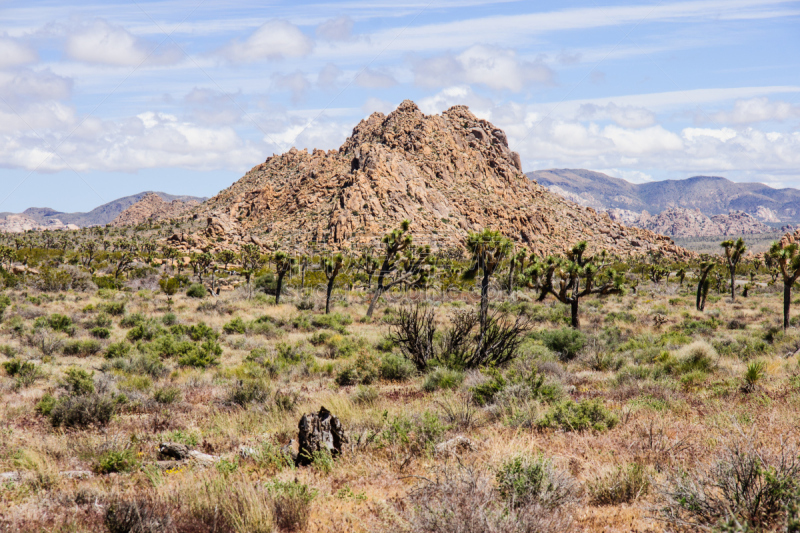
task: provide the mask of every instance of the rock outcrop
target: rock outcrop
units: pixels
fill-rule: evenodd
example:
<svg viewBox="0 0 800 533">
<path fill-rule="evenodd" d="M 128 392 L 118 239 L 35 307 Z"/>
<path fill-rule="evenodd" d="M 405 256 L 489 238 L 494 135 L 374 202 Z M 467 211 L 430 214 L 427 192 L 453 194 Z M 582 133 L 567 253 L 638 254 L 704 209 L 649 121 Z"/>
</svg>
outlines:
<svg viewBox="0 0 800 533">
<path fill-rule="evenodd" d="M 405 219 L 411 220 L 415 243 L 431 245 L 435 250 L 461 247 L 468 232 L 488 227 L 496 229 L 523 246 L 542 255 L 561 252 L 581 240 L 587 240 L 591 249 L 602 249 L 625 256 L 659 250 L 672 256 L 688 256 L 689 252 L 673 244 L 671 239 L 643 229 L 625 227 L 591 208 L 583 207 L 554 194 L 525 177 L 520 168 L 520 157 L 509 148 L 505 133 L 485 120 L 476 118 L 465 106 L 454 106 L 440 115 L 425 116 L 412 101 L 406 101 L 387 116 L 377 112 L 359 123 L 338 151 L 291 151 L 269 158 L 195 211 L 198 218 L 211 220 L 205 237 L 196 236 L 194 246 L 220 247 L 219 241 L 241 245 L 254 235 L 289 250 L 316 245 L 338 248 L 378 245 L 381 237 Z M 230 221 L 221 236 L 214 219 Z"/>
<path fill-rule="evenodd" d="M 725 215 L 706 216 L 698 209 L 670 208 L 657 215 L 651 215 L 645 211 L 638 215 L 630 211 L 616 209 L 610 210 L 609 214 L 614 220 L 634 226 L 650 230 L 657 233 L 674 237 L 733 236 L 768 233 L 776 230 L 757 220 L 749 214 L 739 211 L 735 211 Z"/>
<path fill-rule="evenodd" d="M 195 200 L 182 201 L 177 199 L 170 202 L 164 201 L 158 194 L 152 193 L 147 193 L 142 199 L 122 212 L 111 222 L 111 226 L 117 227 L 126 226 L 136 226 L 148 222 L 178 218 L 193 207 L 198 206 L 199 202 Z"/>
<path fill-rule="evenodd" d="M 69 224 L 64 224 L 60 219 L 48 219 L 42 223 L 38 222 L 34 219 L 22 214 L 9 214 L 4 219 L 0 218 L 0 232 L 5 233 L 21 233 L 32 230 L 36 231 L 55 230 L 75 230 L 80 229 L 77 225 Z"/>
</svg>

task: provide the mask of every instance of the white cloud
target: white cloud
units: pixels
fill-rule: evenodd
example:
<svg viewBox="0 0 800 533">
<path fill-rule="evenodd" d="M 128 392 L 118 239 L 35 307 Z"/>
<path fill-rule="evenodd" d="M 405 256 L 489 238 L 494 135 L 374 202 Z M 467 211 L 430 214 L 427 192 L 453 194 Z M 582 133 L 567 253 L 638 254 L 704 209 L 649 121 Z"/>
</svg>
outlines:
<svg viewBox="0 0 800 533">
<path fill-rule="evenodd" d="M 191 120 L 206 125 L 234 125 L 241 119 L 243 113 L 240 105 L 234 100 L 242 94 L 230 94 L 208 89 L 195 88 L 184 96 L 184 101 L 189 109 Z"/>
<path fill-rule="evenodd" d="M 796 117 L 800 117 L 800 108 L 789 103 L 780 101 L 772 101 L 765 97 L 760 97 L 749 99 L 740 99 L 735 102 L 733 108 L 729 111 L 721 111 L 710 115 L 710 118 L 715 122 L 726 124 L 749 124 L 766 121 L 781 121 Z"/>
<path fill-rule="evenodd" d="M 479 96 L 468 86 L 455 86 L 446 88 L 435 95 L 421 99 L 418 103 L 419 108 L 426 114 L 433 114 L 440 113 L 456 105 L 467 105 L 472 113 L 481 118 L 491 120 L 494 103 L 490 99 Z"/>
<path fill-rule="evenodd" d="M 327 90 L 335 88 L 338 83 L 342 73 L 341 69 L 332 63 L 327 63 L 319 73 L 317 79 L 317 85 L 321 88 Z"/>
<path fill-rule="evenodd" d="M 352 31 L 354 24 L 353 20 L 347 16 L 342 16 L 329 20 L 319 25 L 316 29 L 316 35 L 320 38 L 329 41 L 346 41 L 352 39 Z"/>
<path fill-rule="evenodd" d="M 37 71 L 26 69 L 12 71 L 0 71 L 0 95 L 7 101 L 12 103 L 51 100 L 63 100 L 70 97 L 73 85 L 72 79 L 57 75 L 48 69 Z"/>
<path fill-rule="evenodd" d="M 313 42 L 296 26 L 287 21 L 281 20 L 272 20 L 263 24 L 256 30 L 243 42 L 233 41 L 221 50 L 222 55 L 232 62 L 239 63 L 244 63 L 262 60 L 278 60 L 286 58 L 298 58 L 306 56 L 310 53 L 313 47 Z"/>
<path fill-rule="evenodd" d="M 531 84 L 552 84 L 555 76 L 553 71 L 540 61 L 531 62 L 520 59 L 514 50 L 483 45 L 474 45 L 457 55 L 447 54 L 419 61 L 413 67 L 416 84 L 425 87 L 444 87 L 459 83 L 480 84 L 496 90 L 510 90 L 514 92 L 522 91 Z"/>
<path fill-rule="evenodd" d="M 699 128 L 686 128 L 682 130 L 682 136 L 689 141 L 700 140 L 704 137 L 712 138 L 720 141 L 725 142 L 738 136 L 735 130 L 728 128 L 719 129 Z"/>
<path fill-rule="evenodd" d="M 153 64 L 172 64 L 181 60 L 182 54 L 176 47 L 156 48 L 158 43 L 149 43 L 135 36 L 121 26 L 113 25 L 101 19 L 97 19 L 90 23 L 79 26 L 67 37 L 65 49 L 66 54 L 69 58 L 86 63 L 116 66 L 137 66 L 146 61 Z"/>
<path fill-rule="evenodd" d="M 380 112 L 387 114 L 394 110 L 396 107 L 396 105 L 384 100 L 377 98 L 372 97 L 368 98 L 361 108 L 366 114 L 368 116 L 375 112 Z"/>
<path fill-rule="evenodd" d="M 356 80 L 357 85 L 366 88 L 389 88 L 395 86 L 398 82 L 390 75 L 368 68 L 358 74 Z"/>
<path fill-rule="evenodd" d="M 646 109 L 632 106 L 619 106 L 614 103 L 610 103 L 604 106 L 600 106 L 593 104 L 584 104 L 580 107 L 577 115 L 579 119 L 588 120 L 611 120 L 620 126 L 627 128 L 642 128 L 656 124 L 656 117 L 654 113 Z"/>
<path fill-rule="evenodd" d="M 296 103 L 302 101 L 311 85 L 304 73 L 299 70 L 292 73 L 283 75 L 276 75 L 273 77 L 276 87 L 281 90 L 289 90 L 292 94 L 292 100 Z"/>
<path fill-rule="evenodd" d="M 7 68 L 36 62 L 38 59 L 38 54 L 29 46 L 17 40 L 6 37 L 0 37 L 0 68 Z"/>
</svg>

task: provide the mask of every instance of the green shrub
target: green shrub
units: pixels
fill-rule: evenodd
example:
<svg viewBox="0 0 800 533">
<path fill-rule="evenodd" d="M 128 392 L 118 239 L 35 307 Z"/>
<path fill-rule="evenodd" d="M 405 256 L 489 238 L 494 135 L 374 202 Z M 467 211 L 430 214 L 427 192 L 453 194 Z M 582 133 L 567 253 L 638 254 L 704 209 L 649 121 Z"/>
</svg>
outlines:
<svg viewBox="0 0 800 533">
<path fill-rule="evenodd" d="M 81 356 L 87 356 L 96 354 L 100 352 L 102 347 L 98 340 L 89 339 L 91 340 L 77 340 L 68 342 L 64 344 L 63 351 L 64 355 Z"/>
<path fill-rule="evenodd" d="M 175 325 L 177 322 L 177 316 L 173 313 L 169 312 L 171 313 L 166 313 L 162 318 L 161 320 L 164 325 L 169 327 Z"/>
<path fill-rule="evenodd" d="M 378 391 L 374 387 L 364 386 L 358 386 L 353 396 L 353 402 L 357 404 L 366 405 L 371 405 L 378 399 L 379 395 Z"/>
<path fill-rule="evenodd" d="M 566 431 L 577 431 L 592 430 L 601 432 L 614 427 L 619 421 L 618 417 L 612 413 L 598 400 L 582 400 L 579 404 L 569 399 L 554 405 L 542 418 L 537 424 L 540 429 L 547 428 L 560 429 Z"/>
<path fill-rule="evenodd" d="M 282 531 L 303 531 L 307 530 L 311 509 L 311 503 L 317 494 L 317 490 L 295 481 L 274 481 L 265 485 L 272 498 L 273 518 L 278 529 Z"/>
<path fill-rule="evenodd" d="M 57 402 L 56 398 L 50 394 L 46 393 L 35 406 L 35 410 L 44 416 L 49 417 L 51 414 Z"/>
<path fill-rule="evenodd" d="M 100 339 L 106 339 L 110 338 L 110 330 L 104 327 L 95 327 L 90 330 L 90 334 L 94 337 Z"/>
<path fill-rule="evenodd" d="M 138 461 L 135 451 L 131 448 L 127 448 L 122 450 L 108 450 L 102 453 L 96 460 L 92 468 L 95 473 L 100 475 L 105 474 L 114 473 L 131 472 L 138 468 Z"/>
<path fill-rule="evenodd" d="M 246 406 L 251 403 L 264 403 L 270 399 L 271 393 L 268 383 L 260 379 L 247 379 L 243 380 L 238 380 L 227 389 L 227 399 L 230 403 L 242 406 Z"/>
<path fill-rule="evenodd" d="M 470 388 L 473 400 L 477 405 L 484 406 L 494 402 L 495 395 L 505 389 L 507 381 L 497 369 L 489 369 L 482 372 L 490 377 L 488 380 L 480 384 Z"/>
<path fill-rule="evenodd" d="M 105 302 L 97 306 L 101 312 L 114 316 L 122 316 L 125 312 L 125 302 Z"/>
<path fill-rule="evenodd" d="M 539 335 L 545 345 L 552 351 L 557 353 L 562 361 L 568 361 L 573 359 L 584 347 L 586 343 L 586 337 L 581 331 L 568 327 L 541 332 Z"/>
<path fill-rule="evenodd" d="M 538 505 L 552 509 L 556 508 L 572 500 L 575 495 L 574 482 L 565 474 L 555 469 L 550 461 L 540 455 L 535 457 L 520 456 L 503 463 L 498 470 L 495 477 L 500 495 L 507 503 L 513 509 Z"/>
<path fill-rule="evenodd" d="M 120 321 L 120 326 L 124 328 L 131 328 L 145 323 L 146 317 L 140 313 L 133 313 L 124 316 Z"/>
<path fill-rule="evenodd" d="M 193 350 L 179 358 L 177 363 L 181 366 L 189 366 L 193 367 L 206 368 L 210 366 L 215 366 L 219 364 L 219 357 L 222 353 L 222 348 L 214 341 L 208 340 L 199 346 L 195 346 Z"/>
<path fill-rule="evenodd" d="M 246 325 L 244 321 L 241 317 L 235 317 L 234 319 L 224 325 L 223 328 L 224 333 L 229 334 L 244 334 L 246 331 Z"/>
<path fill-rule="evenodd" d="M 426 376 L 422 387 L 424 391 L 431 392 L 442 389 L 455 389 L 459 387 L 464 380 L 464 376 L 463 372 L 442 367 L 436 367 L 430 372 Z"/>
<path fill-rule="evenodd" d="M 3 294 L 4 295 L 0 295 L 0 322 L 2 322 L 6 310 L 11 304 L 11 300 L 7 295 Z"/>
<path fill-rule="evenodd" d="M 151 341 L 155 338 L 165 334 L 166 332 L 163 327 L 154 320 L 151 319 L 143 322 L 131 328 L 126 336 L 127 339 L 131 342 L 136 342 L 142 340 Z"/>
<path fill-rule="evenodd" d="M 380 377 L 385 380 L 402 382 L 410 379 L 417 373 L 417 369 L 413 363 L 402 356 L 389 353 L 382 358 L 379 371 Z"/>
<path fill-rule="evenodd" d="M 13 359 L 2 364 L 3 368 L 9 376 L 15 378 L 15 383 L 16 387 L 21 388 L 30 386 L 37 380 L 42 377 L 42 370 L 31 361 L 22 361 L 18 359 Z"/>
<path fill-rule="evenodd" d="M 49 316 L 37 318 L 34 322 L 34 329 L 48 328 L 58 332 L 62 332 L 72 336 L 75 332 L 75 327 L 69 317 L 59 314 L 54 314 Z"/>
<path fill-rule="evenodd" d="M 166 387 L 159 388 L 154 391 L 153 396 L 154 400 L 158 403 L 163 404 L 170 404 L 174 403 L 180 399 L 181 395 L 181 391 L 178 387 L 170 386 L 164 386 Z"/>
<path fill-rule="evenodd" d="M 379 362 L 375 356 L 368 352 L 361 352 L 354 363 L 349 365 L 340 371 L 336 376 L 335 381 L 338 385 L 343 386 L 354 385 L 359 384 L 368 385 L 375 381 L 379 374 Z"/>
<path fill-rule="evenodd" d="M 219 334 L 203 322 L 198 323 L 198 324 L 190 326 L 187 331 L 188 336 L 194 341 L 199 341 L 204 340 L 211 341 L 215 341 L 219 338 Z"/>
<path fill-rule="evenodd" d="M 391 338 L 387 337 L 383 337 L 375 346 L 376 349 L 382 352 L 392 352 L 395 346 Z"/>
<path fill-rule="evenodd" d="M 191 285 L 187 291 L 187 296 L 192 298 L 201 299 L 207 296 L 207 289 L 201 284 L 197 283 Z"/>
<path fill-rule="evenodd" d="M 640 497 L 646 495 L 650 488 L 650 480 L 644 466 L 638 463 L 632 463 L 626 466 L 617 467 L 614 471 L 605 475 L 596 477 L 593 481 L 586 483 L 593 505 L 619 505 L 623 503 L 631 503 Z"/>
<path fill-rule="evenodd" d="M 109 395 L 96 394 L 77 395 L 63 396 L 53 402 L 50 398 L 43 404 L 44 400 L 39 404 L 42 414 L 49 410 L 48 416 L 52 425 L 56 427 L 62 426 L 68 428 L 74 427 L 81 428 L 92 426 L 105 426 L 110 422 L 123 396 L 113 397 Z"/>
<path fill-rule="evenodd" d="M 59 382 L 60 386 L 73 395 L 85 395 L 93 393 L 95 389 L 94 385 L 93 374 L 79 368 L 73 367 L 66 370 L 64 376 Z"/>
<path fill-rule="evenodd" d="M 131 350 L 131 345 L 123 341 L 120 342 L 109 344 L 106 350 L 105 357 L 108 359 L 123 357 L 127 356 Z"/>
</svg>

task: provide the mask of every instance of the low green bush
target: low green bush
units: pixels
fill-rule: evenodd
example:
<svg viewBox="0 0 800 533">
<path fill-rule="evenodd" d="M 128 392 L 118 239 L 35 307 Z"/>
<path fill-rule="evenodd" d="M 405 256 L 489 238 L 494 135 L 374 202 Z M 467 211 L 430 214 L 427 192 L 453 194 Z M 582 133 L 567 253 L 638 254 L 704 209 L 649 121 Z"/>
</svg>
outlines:
<svg viewBox="0 0 800 533">
<path fill-rule="evenodd" d="M 192 284 L 189 288 L 186 293 L 187 296 L 192 298 L 201 299 L 207 296 L 207 290 L 202 284 L 196 283 L 197 284 Z"/>
<path fill-rule="evenodd" d="M 431 392 L 443 389 L 455 389 L 460 386 L 464 379 L 464 373 L 457 370 L 454 370 L 443 367 L 436 367 L 426 375 L 422 388 L 425 392 Z"/>
<path fill-rule="evenodd" d="M 551 461 L 540 455 L 535 457 L 525 456 L 519 456 L 503 463 L 497 471 L 495 476 L 500 496 L 513 509 L 537 505 L 552 509 L 560 506 L 573 500 L 576 492 L 575 485 L 570 477 L 554 468 Z"/>
<path fill-rule="evenodd" d="M 407 359 L 399 355 L 389 353 L 382 358 L 379 371 L 380 377 L 384 380 L 402 382 L 407 381 L 413 377 L 417 372 L 415 365 Z"/>
<path fill-rule="evenodd" d="M 83 357 L 97 354 L 101 351 L 102 347 L 99 341 L 92 339 L 87 340 L 81 340 L 69 341 L 65 343 L 62 350 L 64 355 L 81 356 Z"/>
<path fill-rule="evenodd" d="M 95 461 L 92 468 L 95 473 L 100 475 L 105 474 L 131 472 L 137 469 L 139 465 L 136 454 L 134 449 L 130 448 L 119 450 L 108 450 L 102 453 Z"/>
<path fill-rule="evenodd" d="M 109 329 L 104 327 L 95 327 L 90 330 L 90 334 L 94 337 L 100 339 L 109 339 L 111 334 Z"/>
<path fill-rule="evenodd" d="M 586 484 L 593 505 L 618 505 L 632 502 L 647 494 L 650 488 L 650 479 L 645 467 L 638 463 L 632 463 L 625 466 L 620 466 L 608 474 L 599 476 Z"/>
<path fill-rule="evenodd" d="M 579 404 L 572 400 L 566 400 L 556 404 L 538 421 L 537 426 L 541 429 L 549 428 L 567 431 L 579 431 L 592 430 L 600 432 L 610 429 L 617 425 L 619 421 L 618 417 L 606 408 L 600 400 L 582 400 Z"/>
<path fill-rule="evenodd" d="M 586 337 L 581 331 L 568 327 L 540 332 L 539 336 L 546 347 L 558 354 L 561 361 L 569 361 L 575 358 L 578 353 L 583 349 L 586 343 Z"/>
</svg>

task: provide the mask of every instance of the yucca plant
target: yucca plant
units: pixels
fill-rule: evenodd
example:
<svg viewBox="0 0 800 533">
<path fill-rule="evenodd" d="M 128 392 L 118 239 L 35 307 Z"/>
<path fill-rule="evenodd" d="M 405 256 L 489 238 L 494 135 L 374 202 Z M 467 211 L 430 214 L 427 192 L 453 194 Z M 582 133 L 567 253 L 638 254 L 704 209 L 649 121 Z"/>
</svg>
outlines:
<svg viewBox="0 0 800 533">
<path fill-rule="evenodd" d="M 754 391 L 758 383 L 763 377 L 765 373 L 766 365 L 765 361 L 754 361 L 749 363 L 744 375 L 744 383 L 742 390 L 747 393 Z"/>
</svg>

